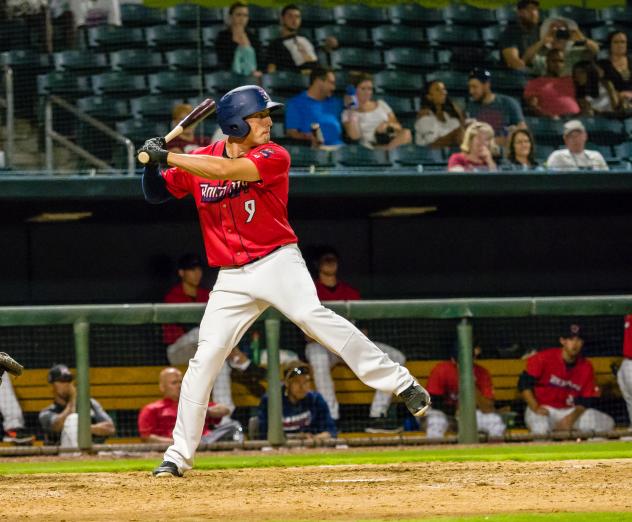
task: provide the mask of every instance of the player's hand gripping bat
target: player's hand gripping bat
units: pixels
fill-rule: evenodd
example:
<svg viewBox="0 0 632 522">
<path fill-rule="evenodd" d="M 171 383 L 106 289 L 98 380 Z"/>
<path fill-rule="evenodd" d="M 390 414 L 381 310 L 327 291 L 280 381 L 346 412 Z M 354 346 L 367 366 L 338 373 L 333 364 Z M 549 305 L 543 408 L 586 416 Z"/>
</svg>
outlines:
<svg viewBox="0 0 632 522">
<path fill-rule="evenodd" d="M 167 143 L 178 136 L 188 127 L 201 121 L 216 110 L 216 106 L 215 101 L 210 98 L 207 98 L 199 104 L 176 125 L 164 138 L 164 142 Z M 137 157 L 140 163 L 145 164 L 149 163 L 150 159 L 150 156 L 148 152 L 141 150 Z"/>
</svg>

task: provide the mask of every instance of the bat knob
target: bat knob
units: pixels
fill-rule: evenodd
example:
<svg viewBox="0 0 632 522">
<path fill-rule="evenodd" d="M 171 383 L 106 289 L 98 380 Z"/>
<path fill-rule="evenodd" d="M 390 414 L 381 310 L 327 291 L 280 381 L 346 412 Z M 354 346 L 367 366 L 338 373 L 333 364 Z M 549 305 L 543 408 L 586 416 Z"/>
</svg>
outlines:
<svg viewBox="0 0 632 522">
<path fill-rule="evenodd" d="M 149 163 L 150 159 L 149 155 L 147 152 L 143 151 L 138 154 L 137 158 L 140 163 L 145 164 Z"/>
</svg>

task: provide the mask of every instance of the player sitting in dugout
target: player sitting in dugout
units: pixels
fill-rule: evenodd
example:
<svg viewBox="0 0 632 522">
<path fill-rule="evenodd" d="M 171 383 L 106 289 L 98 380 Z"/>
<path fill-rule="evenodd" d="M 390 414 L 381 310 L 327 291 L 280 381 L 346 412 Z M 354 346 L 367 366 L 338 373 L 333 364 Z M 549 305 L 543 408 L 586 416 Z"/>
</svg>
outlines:
<svg viewBox="0 0 632 522">
<path fill-rule="evenodd" d="M 457 347 L 455 343 L 449 360 L 440 362 L 431 370 L 426 387 L 431 396 L 432 404 L 426 415 L 426 437 L 431 438 L 442 438 L 450 426 L 451 418 L 457 417 L 458 407 L 459 385 L 459 375 L 457 361 Z M 494 406 L 494 394 L 491 374 L 487 369 L 478 364 L 474 363 L 473 368 L 476 397 L 476 416 L 478 431 L 484 433 L 493 438 L 502 437 L 506 429 L 506 425 Z M 479 342 L 475 340 L 473 344 L 473 359 L 475 360 L 483 353 Z"/>
<path fill-rule="evenodd" d="M 545 435 L 555 430 L 569 430 L 574 429 L 584 432 L 610 432 L 615 424 L 612 417 L 593 408 L 595 401 L 600 395 L 600 390 L 595 381 L 593 367 L 590 361 L 581 355 L 584 342 L 580 325 L 572 323 L 559 339 L 561 347 L 541 350 L 528 358 L 525 371 L 520 376 L 518 386 L 527 405 L 525 412 L 525 424 L 534 435 Z"/>
<path fill-rule="evenodd" d="M 321 394 L 312 390 L 312 379 L 309 365 L 303 361 L 295 360 L 283 365 L 284 383 L 282 387 L 282 406 L 283 428 L 286 436 L 313 439 L 327 439 L 336 437 L 336 426 L 330 414 L 328 406 Z M 258 438 L 265 439 L 267 435 L 268 423 L 268 398 L 266 393 L 263 397 L 259 407 L 258 422 Z"/>
</svg>

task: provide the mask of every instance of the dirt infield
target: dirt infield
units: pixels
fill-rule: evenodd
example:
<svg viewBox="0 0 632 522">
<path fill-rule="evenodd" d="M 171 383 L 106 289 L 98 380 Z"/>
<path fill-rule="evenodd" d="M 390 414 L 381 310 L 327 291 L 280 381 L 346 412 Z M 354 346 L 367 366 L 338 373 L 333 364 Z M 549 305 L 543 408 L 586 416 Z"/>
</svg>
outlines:
<svg viewBox="0 0 632 522">
<path fill-rule="evenodd" d="M 15 475 L 0 475 L 0 519 L 63 520 L 218 520 L 227 521 L 391 519 L 446 515 L 528 512 L 632 511 L 632 460 L 604 460 L 520 463 L 516 462 L 424 463 L 408 464 L 196 471 L 190 472 L 185 479 L 154 479 L 147 473 L 110 473 Z"/>
</svg>

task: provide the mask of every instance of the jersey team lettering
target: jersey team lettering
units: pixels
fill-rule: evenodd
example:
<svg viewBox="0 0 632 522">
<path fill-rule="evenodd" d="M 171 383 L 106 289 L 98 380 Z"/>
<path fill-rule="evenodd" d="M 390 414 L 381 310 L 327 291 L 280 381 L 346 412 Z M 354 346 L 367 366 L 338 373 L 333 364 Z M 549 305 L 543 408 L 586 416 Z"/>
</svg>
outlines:
<svg viewBox="0 0 632 522">
<path fill-rule="evenodd" d="M 249 183 L 244 181 L 236 181 L 230 182 L 226 181 L 219 185 L 208 183 L 200 183 L 201 198 L 201 202 L 206 203 L 216 203 L 222 201 L 227 197 L 234 198 L 239 196 L 242 192 L 247 193 Z"/>
</svg>

